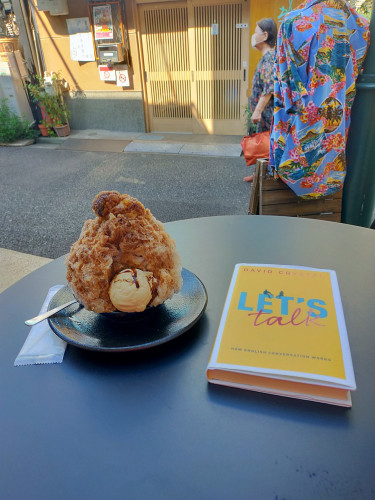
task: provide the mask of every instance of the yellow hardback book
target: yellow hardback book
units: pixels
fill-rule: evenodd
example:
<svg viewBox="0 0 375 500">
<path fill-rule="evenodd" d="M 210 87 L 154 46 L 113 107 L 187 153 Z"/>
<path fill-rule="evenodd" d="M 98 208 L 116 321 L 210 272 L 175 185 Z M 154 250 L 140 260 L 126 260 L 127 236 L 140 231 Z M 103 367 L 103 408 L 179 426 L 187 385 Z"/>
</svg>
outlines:
<svg viewBox="0 0 375 500">
<path fill-rule="evenodd" d="M 207 370 L 207 377 L 209 382 L 273 394 L 351 407 L 351 391 L 355 390 L 356 386 L 340 294 L 335 271 L 297 266 L 250 264 L 236 264 Z"/>
</svg>

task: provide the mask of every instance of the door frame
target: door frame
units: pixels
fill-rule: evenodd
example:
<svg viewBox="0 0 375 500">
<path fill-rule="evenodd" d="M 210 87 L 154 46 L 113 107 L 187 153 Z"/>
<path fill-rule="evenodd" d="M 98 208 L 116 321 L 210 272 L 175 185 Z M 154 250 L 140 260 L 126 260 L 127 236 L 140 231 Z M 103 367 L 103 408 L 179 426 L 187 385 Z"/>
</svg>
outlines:
<svg viewBox="0 0 375 500">
<path fill-rule="evenodd" d="M 133 12 L 136 30 L 140 69 L 141 73 L 140 77 L 142 88 L 143 98 L 142 102 L 144 111 L 146 132 L 151 132 L 151 123 L 148 94 L 145 76 L 145 66 L 140 15 L 140 7 L 150 4 L 159 4 L 159 5 L 175 3 L 185 3 L 188 9 L 188 38 L 190 47 L 195 47 L 195 43 L 191 46 L 191 38 L 194 37 L 194 31 L 189 18 L 192 14 L 192 9 L 196 6 L 203 6 L 242 3 L 242 15 L 243 21 L 247 23 L 248 27 L 244 28 L 242 44 L 243 54 L 241 59 L 243 64 L 242 72 L 245 69 L 246 76 L 241 86 L 241 103 L 244 98 L 243 103 L 247 102 L 249 75 L 249 51 L 250 41 L 249 35 L 250 4 L 249 0 L 162 0 L 133 0 Z M 210 134 L 203 127 L 198 127 L 190 133 L 195 133 Z M 200 123 L 200 121 L 196 115 L 196 111 L 195 106 L 191 106 L 195 124 Z M 190 59 L 195 58 L 195 54 L 189 54 Z M 190 65 L 193 65 L 191 60 Z M 194 60 L 194 67 L 196 66 Z M 196 82 L 194 77 L 194 83 Z"/>
</svg>

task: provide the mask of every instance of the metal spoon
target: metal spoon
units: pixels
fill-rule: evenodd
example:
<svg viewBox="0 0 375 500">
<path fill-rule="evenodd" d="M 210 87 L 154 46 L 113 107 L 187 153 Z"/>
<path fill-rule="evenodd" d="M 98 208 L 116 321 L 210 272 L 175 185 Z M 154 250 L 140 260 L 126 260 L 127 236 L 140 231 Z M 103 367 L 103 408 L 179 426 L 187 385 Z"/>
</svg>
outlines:
<svg viewBox="0 0 375 500">
<path fill-rule="evenodd" d="M 79 302 L 75 299 L 55 308 L 48 311 L 33 318 L 29 319 L 25 321 L 25 325 L 32 326 L 55 314 L 61 310 L 77 302 Z"/>
</svg>

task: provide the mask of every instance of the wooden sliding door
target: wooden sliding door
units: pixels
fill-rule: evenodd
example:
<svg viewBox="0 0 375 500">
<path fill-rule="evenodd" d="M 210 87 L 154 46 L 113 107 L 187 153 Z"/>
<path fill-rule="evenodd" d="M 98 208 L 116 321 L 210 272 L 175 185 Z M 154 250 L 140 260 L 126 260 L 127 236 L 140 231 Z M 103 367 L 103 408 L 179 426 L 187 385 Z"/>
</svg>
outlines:
<svg viewBox="0 0 375 500">
<path fill-rule="evenodd" d="M 144 60 L 148 110 L 150 119 L 151 131 L 204 133 L 213 134 L 241 134 L 245 132 L 245 119 L 243 114 L 246 103 L 249 31 L 244 20 L 248 20 L 247 2 L 214 2 L 176 2 L 144 4 L 140 6 L 141 35 Z"/>
</svg>

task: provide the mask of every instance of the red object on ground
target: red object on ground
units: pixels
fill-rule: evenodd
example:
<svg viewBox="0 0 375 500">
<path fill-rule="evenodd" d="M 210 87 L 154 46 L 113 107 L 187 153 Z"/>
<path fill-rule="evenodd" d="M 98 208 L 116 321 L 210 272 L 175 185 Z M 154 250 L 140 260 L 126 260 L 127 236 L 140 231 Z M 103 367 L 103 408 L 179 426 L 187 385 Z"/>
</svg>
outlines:
<svg viewBox="0 0 375 500">
<path fill-rule="evenodd" d="M 43 121 L 44 121 L 48 124 L 52 124 L 52 121 L 49 116 L 46 112 L 44 106 L 40 106 L 40 108 L 42 116 Z"/>
<path fill-rule="evenodd" d="M 46 126 L 42 124 L 39 124 L 38 127 L 40 131 L 42 136 L 47 137 L 48 135 L 48 130 Z"/>
</svg>

